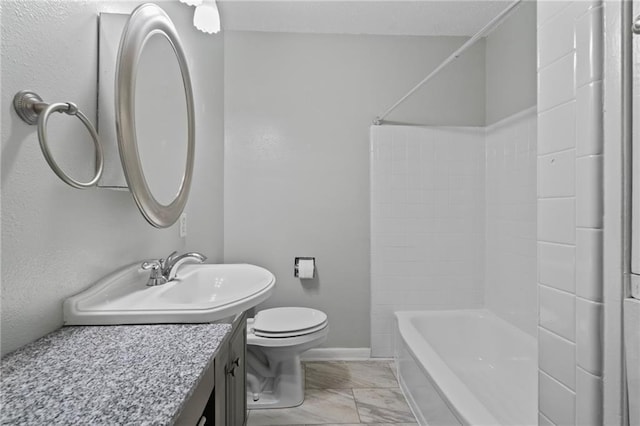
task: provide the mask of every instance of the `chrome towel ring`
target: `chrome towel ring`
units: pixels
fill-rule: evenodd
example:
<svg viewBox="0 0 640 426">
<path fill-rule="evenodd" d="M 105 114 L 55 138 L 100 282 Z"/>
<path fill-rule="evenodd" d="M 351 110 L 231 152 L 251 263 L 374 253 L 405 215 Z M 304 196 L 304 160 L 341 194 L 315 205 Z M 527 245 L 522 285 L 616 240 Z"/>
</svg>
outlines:
<svg viewBox="0 0 640 426">
<path fill-rule="evenodd" d="M 24 90 L 17 93 L 14 97 L 13 105 L 16 112 L 21 119 L 28 124 L 38 126 L 38 137 L 40 146 L 46 161 L 59 178 L 72 187 L 79 189 L 85 189 L 96 185 L 102 174 L 104 163 L 102 147 L 99 137 L 95 129 L 86 116 L 72 103 L 53 103 L 49 104 L 45 103 L 39 95 L 29 90 Z M 52 112 L 58 112 L 77 117 L 84 125 L 90 134 L 93 140 L 95 151 L 95 158 L 96 164 L 94 177 L 88 182 L 81 182 L 67 175 L 58 165 L 51 154 L 48 146 L 46 130 L 49 117 Z"/>
</svg>

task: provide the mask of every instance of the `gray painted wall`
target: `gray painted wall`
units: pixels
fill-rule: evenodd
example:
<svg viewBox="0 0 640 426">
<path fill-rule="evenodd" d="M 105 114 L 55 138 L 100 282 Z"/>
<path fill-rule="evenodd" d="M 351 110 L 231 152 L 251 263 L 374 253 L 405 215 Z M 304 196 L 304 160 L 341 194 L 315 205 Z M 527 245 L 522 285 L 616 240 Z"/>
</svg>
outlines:
<svg viewBox="0 0 640 426">
<path fill-rule="evenodd" d="M 143 258 L 164 256 L 172 250 L 198 250 L 208 255 L 212 262 L 222 261 L 223 241 L 223 39 L 221 35 L 209 36 L 195 30 L 191 24 L 193 9 L 176 2 L 161 2 L 162 6 L 174 20 L 190 58 L 190 65 L 195 91 L 197 131 L 197 150 L 194 183 L 188 205 L 188 236 L 180 239 L 176 226 L 160 231 L 147 224 L 139 213 L 129 193 L 103 189 L 75 190 L 58 180 L 46 163 L 39 147 L 35 127 L 25 125 L 10 107 L 13 95 L 19 90 L 27 88 L 37 91 L 48 101 L 74 101 L 95 122 L 97 50 L 97 12 L 129 12 L 140 2 L 98 1 L 71 2 L 51 0 L 37 1 L 2 1 L 1 123 L 2 151 L 2 311 L 1 315 L 2 353 L 8 352 L 60 327 L 62 323 L 62 301 L 120 266 Z M 72 171 L 78 177 L 88 177 L 91 170 L 87 160 L 93 155 L 84 130 L 73 118 L 60 116 L 51 118 L 50 135 L 61 165 Z"/>
<path fill-rule="evenodd" d="M 226 146 L 223 154 L 223 36 L 207 36 L 191 28 L 192 9 L 174 2 L 160 3 L 175 21 L 188 51 L 194 52 L 190 65 L 194 81 L 198 121 L 198 149 L 194 185 L 187 211 L 189 218 L 189 237 L 180 239 L 175 226 L 166 230 L 153 229 L 142 219 L 128 193 L 105 190 L 74 191 L 56 178 L 46 164 L 38 146 L 35 129 L 24 125 L 8 106 L 16 90 L 34 88 L 48 100 L 77 102 L 90 118 L 95 117 L 96 89 L 96 16 L 99 11 L 129 12 L 137 2 L 106 1 L 66 2 L 48 0 L 35 3 L 25 0 L 2 3 L 2 353 L 8 352 L 62 325 L 61 300 L 83 289 L 118 266 L 145 257 L 159 257 L 174 249 L 203 251 L 213 262 L 222 261 L 224 229 L 227 233 L 224 249 L 226 262 L 248 261 L 269 267 L 278 277 L 277 291 L 264 306 L 285 305 L 315 306 L 329 313 L 333 326 L 327 346 L 361 347 L 369 345 L 369 269 L 368 128 L 373 118 L 401 96 L 465 40 L 457 38 L 313 35 L 228 32 L 226 36 Z M 535 86 L 517 68 L 532 59 L 535 74 L 535 36 L 530 56 L 509 39 L 527 17 L 519 11 L 512 24 L 508 21 L 488 38 L 486 50 L 483 41 L 388 117 L 397 122 L 425 124 L 478 125 L 493 122 L 535 103 Z M 51 119 L 52 134 L 72 144 L 58 161 L 81 176 L 88 175 L 85 133 L 73 120 Z M 318 257 L 318 279 L 303 283 L 293 277 L 293 258 L 301 254 Z M 510 100 L 505 68 L 510 77 L 523 77 L 528 91 Z M 225 225 L 223 229 L 223 155 L 226 161 Z"/>
<path fill-rule="evenodd" d="M 486 39 L 486 124 L 490 125 L 523 110 L 536 105 L 537 100 L 536 27 L 536 1 L 525 1 L 495 30 Z"/>
<path fill-rule="evenodd" d="M 465 39 L 456 37 L 402 37 L 228 32 L 225 37 L 225 262 L 245 261 L 268 267 L 278 279 L 273 296 L 261 307 L 300 305 L 318 308 L 327 312 L 331 326 L 327 347 L 368 347 L 370 338 L 369 203 L 369 127 L 373 118 L 394 102 L 460 45 Z M 484 125 L 484 44 L 480 43 L 389 118 L 399 121 L 427 124 Z M 319 274 L 315 280 L 301 282 L 293 276 L 294 256 L 316 256 Z"/>
</svg>

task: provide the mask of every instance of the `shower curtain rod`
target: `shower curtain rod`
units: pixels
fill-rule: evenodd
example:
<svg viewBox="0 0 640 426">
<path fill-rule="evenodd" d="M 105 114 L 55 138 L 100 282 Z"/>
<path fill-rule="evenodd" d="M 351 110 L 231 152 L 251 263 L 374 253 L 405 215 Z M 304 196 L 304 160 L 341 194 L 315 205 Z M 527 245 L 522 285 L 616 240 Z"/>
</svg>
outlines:
<svg viewBox="0 0 640 426">
<path fill-rule="evenodd" d="M 384 112 L 376 117 L 373 122 L 374 125 L 380 125 L 386 116 L 387 116 L 408 98 L 427 82 L 442 70 L 447 65 L 459 57 L 461 53 L 471 46 L 482 37 L 489 32 L 504 18 L 523 0 L 515 0 L 466 42 L 446 59 L 435 69 L 394 104 Z"/>
</svg>

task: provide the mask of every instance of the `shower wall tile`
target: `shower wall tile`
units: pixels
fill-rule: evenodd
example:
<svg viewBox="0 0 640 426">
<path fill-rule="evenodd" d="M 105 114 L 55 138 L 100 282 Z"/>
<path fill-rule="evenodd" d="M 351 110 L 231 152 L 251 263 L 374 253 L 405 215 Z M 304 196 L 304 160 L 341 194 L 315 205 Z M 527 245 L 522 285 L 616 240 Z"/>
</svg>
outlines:
<svg viewBox="0 0 640 426">
<path fill-rule="evenodd" d="M 538 333 L 539 365 L 541 370 L 547 374 L 558 379 L 563 384 L 574 391 L 576 384 L 576 371 L 575 367 L 576 359 L 576 345 L 570 341 L 563 338 L 543 328 L 539 328 Z"/>
<path fill-rule="evenodd" d="M 600 229 L 578 229 L 576 232 L 576 260 L 575 264 L 576 286 L 576 295 L 583 298 L 594 301 L 599 302 L 603 301 L 602 273 L 603 267 L 603 231 Z"/>
<path fill-rule="evenodd" d="M 576 425 L 576 394 L 571 390 L 552 377 L 540 371 L 538 381 L 538 393 L 539 395 L 538 400 L 540 413 L 556 425 Z"/>
<path fill-rule="evenodd" d="M 575 47 L 574 42 L 574 34 L 573 30 L 574 12 L 572 8 L 564 8 L 561 12 L 553 16 L 549 20 L 542 24 L 542 31 L 538 40 L 538 69 L 548 65 L 573 51 Z"/>
<path fill-rule="evenodd" d="M 486 128 L 486 172 L 485 176 L 486 222 L 485 306 L 495 313 L 531 335 L 536 335 L 537 327 L 536 284 L 536 168 L 537 126 L 535 109 L 531 109 L 516 114 Z"/>
<path fill-rule="evenodd" d="M 538 242 L 538 279 L 541 284 L 571 293 L 575 292 L 576 284 L 576 248 L 572 245 L 565 245 L 550 243 Z"/>
<path fill-rule="evenodd" d="M 562 10 L 570 6 L 572 2 L 570 1 L 558 0 L 556 1 L 542 1 L 538 2 L 537 7 L 537 21 L 539 27 L 547 23 L 551 19 L 559 15 Z"/>
<path fill-rule="evenodd" d="M 575 25 L 576 57 L 576 84 L 579 87 L 590 82 L 602 79 L 603 71 L 603 40 L 602 36 L 603 30 L 603 7 L 594 7 L 577 19 Z"/>
<path fill-rule="evenodd" d="M 484 303 L 484 210 L 485 206 L 484 128 L 428 128 L 409 126 L 372 126 L 371 131 L 371 334 L 372 356 L 383 357 L 393 356 L 394 310 L 480 308 Z"/>
<path fill-rule="evenodd" d="M 576 320 L 577 324 L 576 339 L 576 357 L 578 366 L 590 373 L 599 376 L 602 374 L 602 351 L 598 349 L 602 347 L 603 335 L 603 326 L 602 322 L 603 304 L 589 301 L 581 298 L 577 298 L 576 303 Z"/>
<path fill-rule="evenodd" d="M 540 286 L 538 291 L 539 299 L 539 325 L 572 342 L 576 342 L 576 304 L 575 297 L 571 294 L 543 286 Z"/>
<path fill-rule="evenodd" d="M 576 173 L 577 186 L 576 191 L 576 223 L 577 227 L 602 229 L 603 225 L 603 157 L 600 155 L 577 158 Z"/>
<path fill-rule="evenodd" d="M 575 170 L 575 150 L 570 150 L 551 154 L 538 157 L 538 196 L 542 198 L 555 197 L 571 197 L 575 195 L 575 181 L 576 177 Z"/>
<path fill-rule="evenodd" d="M 539 122 L 538 177 L 538 260 L 540 345 L 540 424 L 594 425 L 602 423 L 602 302 L 603 151 L 603 8 L 600 0 L 566 2 L 538 1 L 538 46 L 539 50 L 538 91 Z M 576 347 L 573 363 L 565 355 L 553 360 L 545 354 L 562 353 L 559 342 Z M 572 33 L 573 47 L 567 51 L 568 30 Z M 555 22 L 563 22 L 566 27 L 560 28 Z M 572 363 L 574 372 L 566 374 Z M 555 38 L 562 46 L 552 45 Z"/>
<path fill-rule="evenodd" d="M 578 425 L 591 426 L 598 426 L 603 424 L 603 411 L 602 407 L 603 389 L 603 384 L 602 379 L 589 373 L 578 367 L 576 374 L 576 422 Z"/>
<path fill-rule="evenodd" d="M 603 120 L 601 119 L 603 100 L 602 81 L 595 81 L 578 88 L 576 95 L 576 120 L 582 125 L 576 126 L 577 156 L 602 154 L 603 150 Z"/>
<path fill-rule="evenodd" d="M 575 244 L 576 221 L 575 208 L 575 197 L 568 198 L 538 198 L 538 240 L 540 241 L 570 244 Z"/>
<path fill-rule="evenodd" d="M 571 149 L 576 147 L 576 101 L 572 101 L 547 111 L 540 113 L 538 117 L 538 154 L 547 154 Z"/>
<path fill-rule="evenodd" d="M 541 68 L 538 72 L 538 87 L 550 88 L 547 90 L 539 90 L 538 95 L 538 111 L 544 111 L 569 101 L 575 99 L 575 86 L 574 82 L 575 58 L 575 53 L 569 53 L 562 58 L 545 67 Z"/>
</svg>

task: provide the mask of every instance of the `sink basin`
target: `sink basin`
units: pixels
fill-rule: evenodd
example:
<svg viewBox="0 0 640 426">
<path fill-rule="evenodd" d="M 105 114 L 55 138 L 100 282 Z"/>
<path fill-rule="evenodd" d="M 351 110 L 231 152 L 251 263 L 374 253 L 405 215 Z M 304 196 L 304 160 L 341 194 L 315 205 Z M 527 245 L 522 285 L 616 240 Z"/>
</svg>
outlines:
<svg viewBox="0 0 640 426">
<path fill-rule="evenodd" d="M 141 261 L 125 267 L 105 277 L 86 290 L 65 300 L 64 305 L 64 324 L 69 325 L 142 324 L 163 323 L 203 323 L 217 321 L 240 313 L 255 306 L 268 298 L 273 290 L 275 279 L 274 275 L 266 269 L 251 264 L 188 264 L 180 267 L 176 279 L 165 284 L 157 286 L 146 286 L 150 272 L 141 269 Z"/>
</svg>

